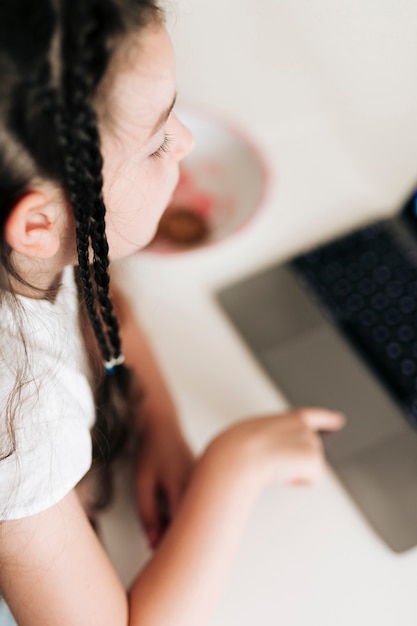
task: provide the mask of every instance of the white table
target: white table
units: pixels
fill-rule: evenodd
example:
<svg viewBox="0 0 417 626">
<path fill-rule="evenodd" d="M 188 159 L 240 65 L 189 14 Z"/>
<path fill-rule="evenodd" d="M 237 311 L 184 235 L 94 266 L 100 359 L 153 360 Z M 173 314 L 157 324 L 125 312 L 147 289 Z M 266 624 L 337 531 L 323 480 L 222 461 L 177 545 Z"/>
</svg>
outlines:
<svg viewBox="0 0 417 626">
<path fill-rule="evenodd" d="M 211 437 L 239 417 L 284 409 L 286 400 L 274 388 L 218 308 L 211 295 L 214 288 L 373 217 L 390 213 L 417 179 L 417 3 L 402 0 L 179 0 L 170 7 L 169 25 L 178 54 L 180 102 L 211 109 L 241 124 L 260 145 L 271 167 L 271 188 L 262 213 L 251 229 L 215 249 L 166 258 L 142 254 L 122 265 L 124 274 L 183 417 L 184 428 L 196 450 L 202 449 Z M 270 488 L 257 502 L 221 603 L 212 622 L 213 626 L 290 626 L 415 625 L 417 621 L 416 581 L 417 577 L 417 548 L 399 556 L 390 552 L 369 527 L 331 472 L 317 489 Z M 104 539 L 126 585 L 148 555 L 132 511 L 129 494 L 122 491 L 114 508 L 103 519 Z"/>
</svg>

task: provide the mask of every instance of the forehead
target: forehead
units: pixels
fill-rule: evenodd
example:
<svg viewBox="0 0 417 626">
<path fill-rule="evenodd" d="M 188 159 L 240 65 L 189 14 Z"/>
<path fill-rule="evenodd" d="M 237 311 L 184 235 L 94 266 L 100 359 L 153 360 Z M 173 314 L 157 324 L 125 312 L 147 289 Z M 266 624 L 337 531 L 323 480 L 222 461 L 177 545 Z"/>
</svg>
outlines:
<svg viewBox="0 0 417 626">
<path fill-rule="evenodd" d="M 136 137 L 139 133 L 147 137 L 163 110 L 171 104 L 176 89 L 175 59 L 171 41 L 165 27 L 161 24 L 151 23 L 137 35 L 131 35 L 120 47 L 112 61 L 98 92 L 98 113 L 105 125 L 111 127 L 117 134 L 121 132 L 131 134 L 134 125 Z"/>
</svg>

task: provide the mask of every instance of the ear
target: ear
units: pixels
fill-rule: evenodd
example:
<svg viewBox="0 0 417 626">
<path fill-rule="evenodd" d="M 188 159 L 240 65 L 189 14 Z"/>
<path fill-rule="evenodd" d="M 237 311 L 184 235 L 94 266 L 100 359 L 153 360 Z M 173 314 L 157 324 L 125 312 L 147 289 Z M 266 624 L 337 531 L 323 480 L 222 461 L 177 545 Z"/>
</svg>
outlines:
<svg viewBox="0 0 417 626">
<path fill-rule="evenodd" d="M 28 257 L 37 258 L 50 258 L 56 254 L 60 246 L 60 231 L 57 216 L 57 207 L 43 191 L 30 191 L 16 204 L 6 221 L 4 232 L 5 238 L 12 250 Z"/>
</svg>

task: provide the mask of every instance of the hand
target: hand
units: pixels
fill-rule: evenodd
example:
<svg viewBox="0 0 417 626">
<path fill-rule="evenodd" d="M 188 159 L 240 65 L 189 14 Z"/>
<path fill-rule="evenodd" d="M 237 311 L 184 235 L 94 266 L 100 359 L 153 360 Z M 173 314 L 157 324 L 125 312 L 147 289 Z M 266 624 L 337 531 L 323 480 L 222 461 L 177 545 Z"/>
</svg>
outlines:
<svg viewBox="0 0 417 626">
<path fill-rule="evenodd" d="M 317 433 L 321 431 L 338 431 L 344 424 L 344 417 L 337 413 L 323 409 L 313 408 L 303 408 L 275 416 L 253 418 L 240 422 L 219 436 L 218 442 L 230 464 L 238 453 L 240 463 L 243 454 L 243 465 L 255 471 L 263 484 L 276 483 L 294 485 L 315 483 L 322 477 L 325 467 L 322 441 Z"/>
<path fill-rule="evenodd" d="M 135 482 L 136 498 L 139 516 L 142 522 L 151 548 L 157 547 L 167 527 L 175 515 L 183 493 L 187 485 L 194 463 L 194 456 L 184 438 L 176 420 L 171 419 L 157 420 L 148 419 L 145 430 L 142 434 L 141 444 L 136 465 Z"/>
</svg>

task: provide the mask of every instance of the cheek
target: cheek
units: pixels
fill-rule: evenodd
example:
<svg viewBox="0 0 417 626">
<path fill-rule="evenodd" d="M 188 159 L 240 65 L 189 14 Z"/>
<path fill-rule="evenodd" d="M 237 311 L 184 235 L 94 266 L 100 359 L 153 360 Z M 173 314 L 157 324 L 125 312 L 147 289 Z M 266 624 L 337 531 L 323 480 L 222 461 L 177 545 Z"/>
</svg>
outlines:
<svg viewBox="0 0 417 626">
<path fill-rule="evenodd" d="M 114 177 L 105 194 L 105 201 L 110 211 L 115 215 L 120 212 L 138 213 L 138 218 L 143 211 L 148 216 L 154 216 L 159 219 L 160 212 L 164 210 L 178 181 L 178 167 L 164 163 L 150 162 L 149 165 L 125 168 Z"/>
<path fill-rule="evenodd" d="M 104 197 L 107 208 L 107 234 L 112 258 L 129 254 L 146 245 L 153 237 L 160 218 L 168 203 L 178 180 L 178 167 L 170 165 L 162 161 L 154 161 L 138 166 L 125 167 L 112 177 L 112 181 L 108 186 L 104 185 Z"/>
</svg>

